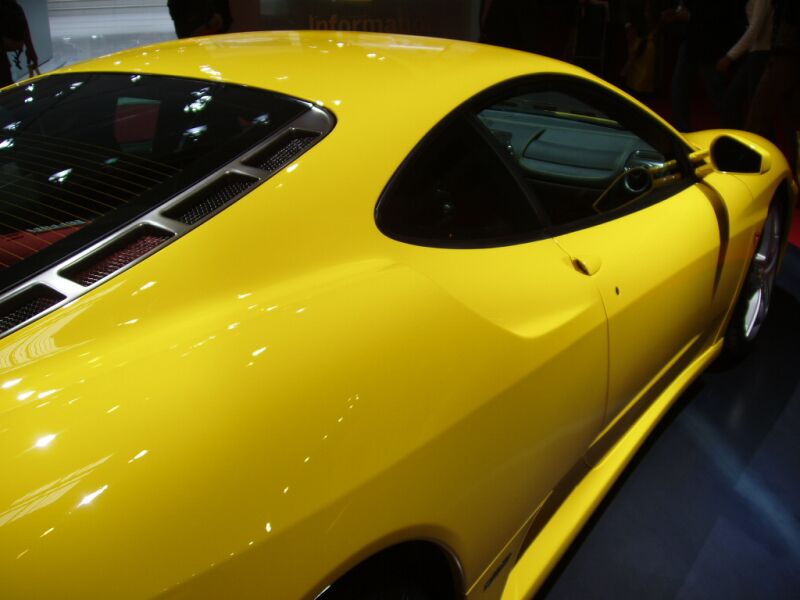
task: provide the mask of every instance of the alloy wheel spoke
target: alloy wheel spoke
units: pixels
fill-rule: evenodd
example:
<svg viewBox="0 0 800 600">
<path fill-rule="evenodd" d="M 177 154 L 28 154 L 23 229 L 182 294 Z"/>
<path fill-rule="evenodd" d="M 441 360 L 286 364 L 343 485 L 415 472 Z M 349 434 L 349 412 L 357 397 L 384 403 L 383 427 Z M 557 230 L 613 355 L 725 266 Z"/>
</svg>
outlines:
<svg viewBox="0 0 800 600">
<path fill-rule="evenodd" d="M 743 322 L 746 339 L 751 339 L 755 338 L 768 313 L 777 269 L 781 239 L 779 218 L 776 212 L 770 212 L 764 227 L 763 234 L 753 260 L 752 283 L 755 289 L 748 300 Z"/>
</svg>

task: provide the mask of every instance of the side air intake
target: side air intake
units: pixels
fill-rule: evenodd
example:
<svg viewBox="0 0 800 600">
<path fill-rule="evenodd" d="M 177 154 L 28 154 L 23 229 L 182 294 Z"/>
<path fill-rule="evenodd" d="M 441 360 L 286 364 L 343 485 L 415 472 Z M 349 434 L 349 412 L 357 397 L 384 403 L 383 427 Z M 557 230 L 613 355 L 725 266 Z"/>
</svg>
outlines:
<svg viewBox="0 0 800 600">
<path fill-rule="evenodd" d="M 188 225 L 192 225 L 204 219 L 235 200 L 259 182 L 257 179 L 236 173 L 230 173 L 225 175 L 164 213 L 164 215 Z"/>
<path fill-rule="evenodd" d="M 62 271 L 61 275 L 84 286 L 89 286 L 120 270 L 144 256 L 152 252 L 170 240 L 174 233 L 146 224 L 138 227 L 106 247 Z"/>
<path fill-rule="evenodd" d="M 0 334 L 4 333 L 33 318 L 65 299 L 66 297 L 44 285 L 36 285 L 20 293 L 5 300 L 0 305 Z"/>
<path fill-rule="evenodd" d="M 245 165 L 257 168 L 268 172 L 272 174 L 289 164 L 292 160 L 303 152 L 320 137 L 319 133 L 297 130 L 291 130 L 244 162 Z"/>
</svg>

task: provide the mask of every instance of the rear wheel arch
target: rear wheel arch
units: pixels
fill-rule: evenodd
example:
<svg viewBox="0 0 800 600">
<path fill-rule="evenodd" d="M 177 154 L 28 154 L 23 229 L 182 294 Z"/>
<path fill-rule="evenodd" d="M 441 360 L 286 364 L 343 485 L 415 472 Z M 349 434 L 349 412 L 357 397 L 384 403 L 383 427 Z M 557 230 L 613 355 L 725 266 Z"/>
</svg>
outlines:
<svg viewBox="0 0 800 600">
<path fill-rule="evenodd" d="M 409 595 L 409 599 L 453 600 L 464 598 L 464 582 L 459 561 L 450 550 L 433 541 L 417 540 L 397 544 L 384 549 L 370 556 L 349 570 L 318 596 L 318 600 L 392 600 L 406 597 L 391 595 L 393 591 L 408 587 L 412 592 L 417 591 L 420 595 Z"/>
</svg>

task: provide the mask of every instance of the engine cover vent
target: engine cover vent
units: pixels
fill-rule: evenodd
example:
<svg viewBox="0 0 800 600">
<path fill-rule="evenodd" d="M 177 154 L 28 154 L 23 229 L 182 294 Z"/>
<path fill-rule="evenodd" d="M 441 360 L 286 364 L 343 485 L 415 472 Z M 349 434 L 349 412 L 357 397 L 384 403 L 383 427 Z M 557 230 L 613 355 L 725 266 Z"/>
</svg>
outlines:
<svg viewBox="0 0 800 600">
<path fill-rule="evenodd" d="M 259 182 L 257 179 L 236 173 L 229 173 L 164 213 L 168 217 L 188 225 L 192 225 L 204 219 L 235 200 Z"/>
<path fill-rule="evenodd" d="M 300 130 L 291 130 L 243 163 L 249 166 L 264 170 L 271 174 L 281 169 L 303 152 L 320 137 L 319 133 Z"/>
<path fill-rule="evenodd" d="M 175 234 L 171 232 L 146 224 L 140 226 L 118 239 L 113 243 L 64 270 L 61 275 L 84 286 L 89 286 L 122 269 L 128 265 L 150 253 L 170 240 Z"/>
<path fill-rule="evenodd" d="M 36 285 L 19 294 L 8 298 L 0 304 L 0 333 L 4 333 L 33 318 L 65 299 L 67 297 L 43 285 Z"/>
</svg>

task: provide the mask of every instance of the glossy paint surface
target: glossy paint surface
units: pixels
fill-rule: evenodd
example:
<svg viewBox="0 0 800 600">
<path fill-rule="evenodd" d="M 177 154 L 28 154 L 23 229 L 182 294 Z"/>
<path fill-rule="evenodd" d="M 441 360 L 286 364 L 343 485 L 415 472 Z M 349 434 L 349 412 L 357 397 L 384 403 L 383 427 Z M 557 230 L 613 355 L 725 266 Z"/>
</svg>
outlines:
<svg viewBox="0 0 800 600">
<path fill-rule="evenodd" d="M 335 113 L 337 126 L 323 142 L 240 201 L 165 249 L 56 312 L 0 341 L 0 595 L 4 598 L 312 598 L 344 572 L 376 551 L 405 540 L 431 540 L 446 550 L 464 574 L 460 585 L 474 597 L 499 597 L 503 578 L 483 592 L 488 568 L 609 421 L 607 389 L 617 380 L 623 389 L 628 377 L 609 370 L 608 288 L 618 274 L 604 262 L 595 280 L 576 271 L 570 253 L 581 252 L 579 236 L 494 249 L 462 251 L 412 247 L 386 238 L 374 227 L 373 208 L 387 181 L 420 138 L 456 106 L 494 83 L 532 72 L 582 73 L 575 68 L 526 54 L 452 41 L 393 36 L 286 32 L 179 41 L 105 57 L 70 70 L 171 74 L 252 85 L 314 101 Z M 736 237 L 729 248 L 741 261 L 727 269 L 707 328 L 692 320 L 683 337 L 706 334 L 698 353 L 711 348 L 737 290 L 752 240 L 785 166 L 778 157 L 769 176 L 751 182 L 716 173 Z M 690 296 L 695 276 L 654 266 L 639 273 L 619 272 L 644 291 L 675 285 Z M 615 262 L 638 234 L 628 221 L 596 241 Z M 680 258 L 695 259 L 702 274 L 712 248 L 697 232 Z M 668 215 L 677 221 L 694 218 L 701 198 L 694 193 Z M 625 325 L 657 333 L 658 312 L 650 312 Z M 656 368 L 661 359 L 637 348 Z"/>
</svg>

